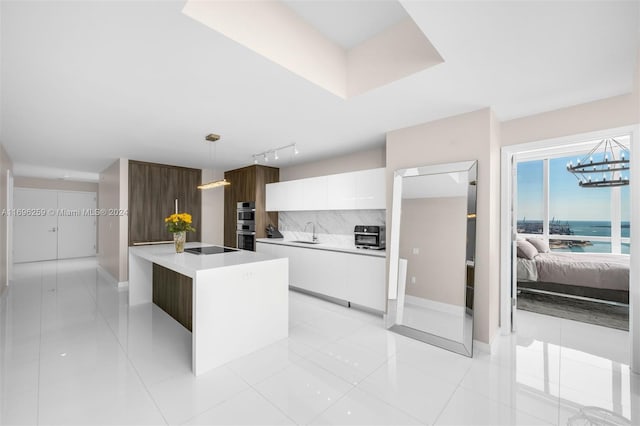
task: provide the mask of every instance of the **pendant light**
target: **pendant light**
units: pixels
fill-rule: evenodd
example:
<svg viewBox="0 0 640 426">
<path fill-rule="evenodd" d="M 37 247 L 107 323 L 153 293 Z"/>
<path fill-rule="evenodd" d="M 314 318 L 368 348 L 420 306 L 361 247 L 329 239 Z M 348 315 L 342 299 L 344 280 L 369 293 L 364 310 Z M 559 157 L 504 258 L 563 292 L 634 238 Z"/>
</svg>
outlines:
<svg viewBox="0 0 640 426">
<path fill-rule="evenodd" d="M 203 190 L 215 188 L 230 185 L 230 182 L 226 181 L 226 179 L 221 179 L 223 180 L 218 180 L 209 182 L 205 184 L 198 185 L 197 188 Z M 220 136 L 215 134 L 208 134 L 204 139 L 208 141 L 212 143 L 212 144 L 220 139 Z M 215 174 L 216 147 L 214 144 L 213 149 L 213 171 L 215 176 Z M 210 159 L 211 157 L 211 144 L 209 147 Z"/>
</svg>

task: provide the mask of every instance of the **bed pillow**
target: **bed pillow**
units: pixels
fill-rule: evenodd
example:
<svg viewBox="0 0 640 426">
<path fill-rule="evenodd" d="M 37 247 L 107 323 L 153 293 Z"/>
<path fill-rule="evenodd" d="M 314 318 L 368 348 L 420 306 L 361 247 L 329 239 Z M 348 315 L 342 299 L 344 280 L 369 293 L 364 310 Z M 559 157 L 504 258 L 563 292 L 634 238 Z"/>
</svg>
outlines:
<svg viewBox="0 0 640 426">
<path fill-rule="evenodd" d="M 529 259 L 533 259 L 538 253 L 538 251 L 535 246 L 528 241 L 524 240 L 517 240 L 517 256 L 523 258 Z"/>
<path fill-rule="evenodd" d="M 540 253 L 546 253 L 550 252 L 550 248 L 548 243 L 544 240 L 540 238 L 527 238 L 527 241 L 533 245 L 537 250 Z"/>
</svg>

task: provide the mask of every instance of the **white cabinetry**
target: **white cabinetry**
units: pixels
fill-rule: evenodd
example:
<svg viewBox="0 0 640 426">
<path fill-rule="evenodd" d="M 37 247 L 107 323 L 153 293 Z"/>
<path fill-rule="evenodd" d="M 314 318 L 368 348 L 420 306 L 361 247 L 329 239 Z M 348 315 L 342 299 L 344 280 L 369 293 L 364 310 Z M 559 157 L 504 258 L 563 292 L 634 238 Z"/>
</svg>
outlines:
<svg viewBox="0 0 640 426">
<path fill-rule="evenodd" d="M 385 258 L 344 252 L 267 243 L 257 241 L 257 251 L 279 257 L 287 257 L 289 261 L 289 284 L 294 287 L 339 299 L 379 311 L 384 311 L 386 302 L 385 291 Z"/>
<path fill-rule="evenodd" d="M 356 204 L 358 209 L 386 209 L 386 173 L 384 168 L 373 169 L 357 172 L 356 177 Z"/>
<path fill-rule="evenodd" d="M 356 197 L 356 190 L 357 172 L 350 173 L 336 174 L 327 176 L 327 210 L 348 210 L 357 208 Z"/>
<path fill-rule="evenodd" d="M 266 185 L 266 211 L 334 210 L 373 209 L 386 209 L 386 177 L 384 168 L 374 169 L 295 180 L 269 184 Z"/>
<path fill-rule="evenodd" d="M 355 304 L 368 307 L 380 311 L 384 311 L 386 303 L 385 290 L 386 278 L 386 269 L 385 258 L 360 255 L 349 255 L 346 277 L 348 291 L 347 300 Z"/>
<path fill-rule="evenodd" d="M 325 209 L 327 201 L 327 176 L 303 179 L 274 183 L 266 185 L 266 201 L 265 206 L 267 211 L 302 211 L 321 210 Z"/>
</svg>

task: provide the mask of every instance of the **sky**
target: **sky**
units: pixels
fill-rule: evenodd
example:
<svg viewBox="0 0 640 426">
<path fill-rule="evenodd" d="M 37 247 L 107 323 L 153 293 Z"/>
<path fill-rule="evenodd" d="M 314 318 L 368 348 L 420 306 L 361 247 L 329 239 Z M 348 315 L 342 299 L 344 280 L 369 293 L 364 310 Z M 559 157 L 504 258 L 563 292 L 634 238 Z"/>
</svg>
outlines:
<svg viewBox="0 0 640 426">
<path fill-rule="evenodd" d="M 563 221 L 610 221 L 610 200 L 611 188 L 583 188 L 578 185 L 578 181 L 574 175 L 566 170 L 567 163 L 571 161 L 575 164 L 578 157 L 563 157 L 549 160 L 549 184 L 550 218 Z M 543 160 L 517 163 L 517 193 L 518 197 L 517 214 L 518 220 L 543 220 Z M 624 185 L 621 189 L 622 203 L 622 221 L 628 221 L 630 216 L 629 187 Z"/>
</svg>

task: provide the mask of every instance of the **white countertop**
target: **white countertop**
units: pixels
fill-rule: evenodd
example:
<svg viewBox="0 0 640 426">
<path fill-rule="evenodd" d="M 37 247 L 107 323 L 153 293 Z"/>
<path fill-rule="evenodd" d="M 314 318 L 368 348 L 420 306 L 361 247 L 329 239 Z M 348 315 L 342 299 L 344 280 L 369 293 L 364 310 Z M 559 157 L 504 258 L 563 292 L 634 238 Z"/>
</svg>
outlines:
<svg viewBox="0 0 640 426">
<path fill-rule="evenodd" d="M 205 255 L 199 255 L 186 252 L 177 254 L 173 243 L 129 247 L 129 253 L 170 269 L 195 279 L 196 272 L 205 270 L 272 260 L 274 257 L 264 254 L 251 251 L 241 250 L 225 253 Z M 197 242 L 188 242 L 184 247 L 188 248 L 218 245 L 214 244 Z"/>
<path fill-rule="evenodd" d="M 298 243 L 289 240 L 272 238 L 257 238 L 256 242 L 297 247 L 310 249 L 314 249 L 343 252 L 354 254 L 386 258 L 386 250 L 359 249 L 354 246 L 338 246 L 324 243 L 312 244 Z"/>
</svg>

